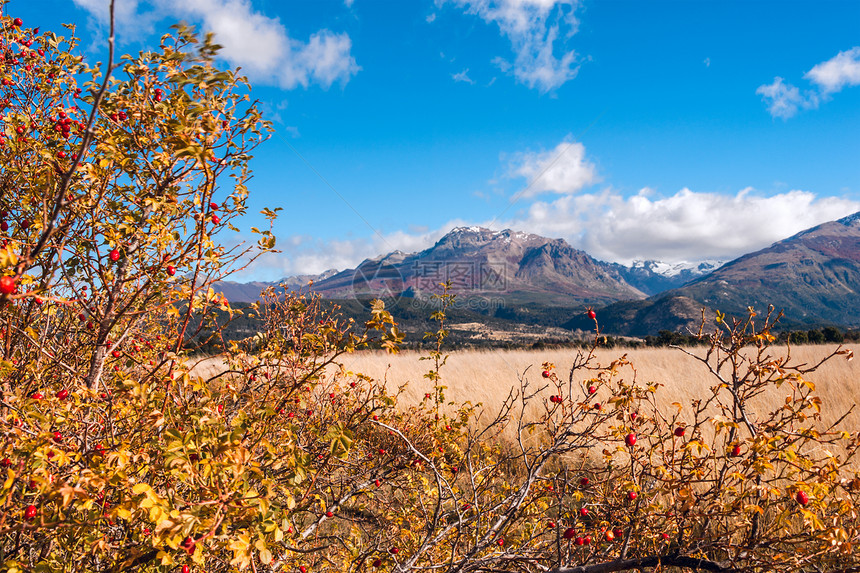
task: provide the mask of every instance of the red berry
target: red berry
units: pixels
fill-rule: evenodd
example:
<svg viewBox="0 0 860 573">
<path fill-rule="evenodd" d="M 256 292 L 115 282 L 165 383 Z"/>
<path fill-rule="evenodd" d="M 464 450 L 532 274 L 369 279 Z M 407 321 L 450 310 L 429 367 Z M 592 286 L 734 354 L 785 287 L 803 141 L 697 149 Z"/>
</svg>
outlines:
<svg viewBox="0 0 860 573">
<path fill-rule="evenodd" d="M 734 458 L 741 455 L 741 449 L 740 445 L 736 444 L 732 447 L 731 454 Z"/>
<path fill-rule="evenodd" d="M 625 442 L 627 446 L 632 447 L 636 445 L 637 439 L 636 435 L 633 433 L 629 433 L 625 438 Z"/>
<path fill-rule="evenodd" d="M 584 544 L 587 545 L 591 544 L 592 539 L 590 535 L 586 535 L 584 538 Z"/>
<path fill-rule="evenodd" d="M 57 443 L 61 443 L 63 441 L 63 437 L 61 433 L 59 431 L 55 431 L 54 433 L 53 431 L 53 441 Z"/>
<path fill-rule="evenodd" d="M 397 554 L 399 553 L 399 549 L 396 547 L 392 547 L 390 550 L 391 553 L 393 554 Z"/>
<path fill-rule="evenodd" d="M 584 545 L 585 541 L 583 537 L 576 537 L 575 540 L 575 544 L 579 546 L 580 546 Z"/>
<path fill-rule="evenodd" d="M 121 352 L 118 350 L 113 350 L 111 353 L 112 357 L 116 359 L 120 358 L 121 356 Z"/>
<path fill-rule="evenodd" d="M 381 485 L 381 481 L 378 479 L 377 478 L 374 482 L 374 483 L 376 487 L 380 487 Z"/>
<path fill-rule="evenodd" d="M 186 537 L 182 543 L 182 547 L 185 549 L 186 553 L 190 555 L 194 553 L 196 547 L 196 543 L 191 537 Z"/>
<path fill-rule="evenodd" d="M 219 414 L 223 413 L 224 405 L 222 404 L 218 404 L 217 409 L 217 410 Z"/>
<path fill-rule="evenodd" d="M 14 26 L 19 27 L 23 26 L 23 22 L 21 18 L 15 18 L 13 21 Z"/>
<path fill-rule="evenodd" d="M 597 389 L 596 386 L 593 385 L 588 387 L 588 391 L 591 395 L 592 394 L 596 393 Z"/>
<path fill-rule="evenodd" d="M 61 389 L 61 390 L 57 392 L 56 397 L 61 400 L 63 400 L 68 397 L 69 393 L 67 389 Z"/>
<path fill-rule="evenodd" d="M 614 531 L 608 530 L 604 532 L 604 537 L 607 542 L 611 542 L 615 540 L 615 536 L 613 532 Z"/>
<path fill-rule="evenodd" d="M 116 249 L 114 249 L 110 251 L 109 255 L 109 259 L 114 262 L 118 261 L 120 257 L 120 252 Z"/>
<path fill-rule="evenodd" d="M 549 370 L 544 370 L 542 373 L 542 377 L 544 378 L 548 378 L 552 375 L 551 374 Z"/>
<path fill-rule="evenodd" d="M 41 400 L 45 397 L 39 392 L 35 392 L 31 394 L 30 398 L 34 400 Z"/>
<path fill-rule="evenodd" d="M 0 293 L 7 295 L 14 293 L 17 287 L 15 278 L 10 276 L 4 276 L 0 278 Z"/>
<path fill-rule="evenodd" d="M 583 487 L 585 487 L 589 485 L 590 481 L 588 477 L 582 477 L 580 481 L 580 485 Z"/>
<path fill-rule="evenodd" d="M 182 566 L 181 573 L 189 573 L 190 571 L 189 565 L 185 564 Z"/>
<path fill-rule="evenodd" d="M 676 427 L 674 431 L 674 435 L 677 437 L 683 437 L 685 434 L 685 429 L 686 428 L 678 426 L 680 427 Z"/>
<path fill-rule="evenodd" d="M 635 500 L 638 496 L 638 494 L 634 491 L 630 491 L 627 495 L 628 499 L 632 501 L 633 500 Z"/>
<path fill-rule="evenodd" d="M 334 515 L 335 514 L 331 511 L 327 511 L 325 514 L 326 517 L 328 518 L 332 518 Z"/>
<path fill-rule="evenodd" d="M 216 225 L 220 223 L 220 217 L 216 216 L 218 215 L 213 215 L 211 219 L 212 221 L 212 223 Z"/>
<path fill-rule="evenodd" d="M 621 539 L 623 535 L 623 530 L 620 528 L 615 528 L 613 531 L 614 537 L 618 539 Z"/>
<path fill-rule="evenodd" d="M 211 210 L 217 210 L 219 207 L 218 203 L 210 202 L 209 206 Z"/>
<path fill-rule="evenodd" d="M 174 276 L 176 272 L 176 270 L 174 266 L 170 265 L 168 265 L 166 269 L 167 274 L 170 276 Z"/>
<path fill-rule="evenodd" d="M 661 533 L 661 535 L 662 539 L 667 540 L 670 538 L 669 534 L 664 532 L 665 533 Z"/>
<path fill-rule="evenodd" d="M 38 511 L 37 507 L 34 505 L 29 505 L 25 510 L 24 516 L 25 520 L 30 521 L 34 519 L 37 515 Z"/>
<path fill-rule="evenodd" d="M 809 498 L 805 491 L 799 490 L 796 495 L 795 498 L 798 503 L 803 506 L 807 505 L 809 501 Z"/>
<path fill-rule="evenodd" d="M 571 539 L 575 537 L 576 532 L 575 528 L 571 527 L 565 530 L 563 534 L 563 538 L 566 539 Z M 579 545 L 578 541 L 577 542 Z"/>
<path fill-rule="evenodd" d="M 556 523 L 552 521 L 549 521 L 547 524 L 547 528 L 550 529 L 555 529 L 556 525 Z"/>
<path fill-rule="evenodd" d="M 0 465 L 1 465 L 4 467 L 10 467 L 12 464 L 11 460 L 7 457 L 0 461 Z"/>
<path fill-rule="evenodd" d="M 373 567 L 377 568 L 381 566 L 382 562 L 380 559 L 375 559 L 372 564 L 373 566 Z"/>
<path fill-rule="evenodd" d="M 587 508 L 583 507 L 579 509 L 579 512 L 580 516 L 584 517 L 588 515 L 589 511 Z"/>
<path fill-rule="evenodd" d="M 307 568 L 304 566 L 300 566 L 299 569 L 300 573 L 307 573 Z"/>
<path fill-rule="evenodd" d="M 57 153 L 57 157 L 61 159 L 64 159 L 68 156 L 67 155 L 65 151 L 61 151 Z"/>
<path fill-rule="evenodd" d="M 589 319 L 593 320 L 596 318 L 596 314 L 594 310 L 592 309 L 588 309 L 587 314 L 589 318 Z"/>
</svg>

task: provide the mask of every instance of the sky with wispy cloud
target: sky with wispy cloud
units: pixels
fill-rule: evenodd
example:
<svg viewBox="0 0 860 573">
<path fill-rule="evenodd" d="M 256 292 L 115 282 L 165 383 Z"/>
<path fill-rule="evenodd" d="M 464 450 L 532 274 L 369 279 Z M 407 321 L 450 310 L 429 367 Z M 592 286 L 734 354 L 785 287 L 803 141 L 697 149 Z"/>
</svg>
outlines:
<svg viewBox="0 0 860 573">
<path fill-rule="evenodd" d="M 600 259 L 625 263 L 644 258 L 668 261 L 728 260 L 814 225 L 860 211 L 860 2 L 741 1 L 453 0 L 117 0 L 118 37 L 122 53 L 153 48 L 172 23 L 182 20 L 215 34 L 225 66 L 241 67 L 277 133 L 259 149 L 252 164 L 256 175 L 250 186 L 252 210 L 284 208 L 275 229 L 282 252 L 264 258 L 238 279 L 274 280 L 287 275 L 355 266 L 360 260 L 394 250 L 413 251 L 427 247 L 457 224 L 510 228 L 564 239 Z M 92 60 L 104 58 L 108 0 L 11 0 L 4 10 L 35 26 L 59 31 L 60 23 L 74 23 Z M 249 214 L 245 228 L 262 223 Z"/>
</svg>

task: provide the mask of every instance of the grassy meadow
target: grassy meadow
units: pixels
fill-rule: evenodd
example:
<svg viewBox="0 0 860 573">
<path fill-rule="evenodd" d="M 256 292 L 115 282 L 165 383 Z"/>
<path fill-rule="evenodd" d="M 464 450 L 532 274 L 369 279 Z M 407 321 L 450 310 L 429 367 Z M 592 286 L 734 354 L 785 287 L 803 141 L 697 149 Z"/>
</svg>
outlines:
<svg viewBox="0 0 860 573">
<path fill-rule="evenodd" d="M 484 420 L 495 414 L 511 390 L 520 387 L 519 377 L 523 377 L 533 391 L 542 388 L 541 395 L 547 398 L 555 392 L 541 376 L 543 362 L 552 362 L 566 392 L 569 371 L 577 351 L 570 349 L 546 350 L 475 350 L 452 352 L 442 370 L 442 384 L 447 386 L 446 401 L 481 403 L 486 412 Z M 594 365 L 605 366 L 625 354 L 631 365 L 620 369 L 620 375 L 628 381 L 633 379 L 642 384 L 656 382 L 663 385 L 658 392 L 658 406 L 669 409 L 674 401 L 688 406 L 691 400 L 709 395 L 709 388 L 717 381 L 701 362 L 677 349 L 667 348 L 623 349 L 598 349 Z M 422 353 L 407 351 L 394 355 L 381 352 L 363 351 L 342 357 L 343 366 L 348 371 L 364 374 L 381 381 L 392 391 L 406 383 L 400 402 L 407 404 L 420 402 L 431 389 L 433 384 L 422 376 L 433 366 L 430 360 L 420 360 Z M 837 356 L 804 377 L 814 383 L 822 402 L 822 419 L 819 427 L 827 427 L 854 406 L 860 395 L 860 360 L 848 360 L 843 356 Z M 836 345 L 806 345 L 790 347 L 791 364 L 813 365 L 836 349 Z M 777 387 L 756 399 L 755 406 L 763 412 L 779 408 L 792 390 L 789 384 Z M 212 375 L 221 369 L 220 361 L 215 357 L 200 360 L 194 370 L 201 375 Z M 840 428 L 854 432 L 860 425 L 860 409 L 855 409 L 840 424 Z M 592 375 L 581 369 L 574 377 L 574 392 L 583 392 L 584 382 Z M 531 418 L 539 416 L 543 407 L 540 400 L 532 400 L 525 416 Z M 776 346 L 770 349 L 774 357 L 784 355 L 788 349 L 783 346 Z M 860 344 L 843 346 L 856 352 L 860 351 Z M 692 348 L 691 352 L 703 355 L 705 348 Z M 609 391 L 602 389 L 597 394 L 598 401 Z"/>
<path fill-rule="evenodd" d="M 446 399 L 458 403 L 468 401 L 483 404 L 489 413 L 495 413 L 512 388 L 519 388 L 519 376 L 523 375 L 534 389 L 545 386 L 547 381 L 541 377 L 542 362 L 552 362 L 556 367 L 556 372 L 566 388 L 570 368 L 577 351 L 568 349 L 553 350 L 467 351 L 451 353 L 442 371 L 443 384 L 447 386 Z M 634 377 L 640 383 L 657 382 L 663 385 L 658 392 L 658 405 L 668 407 L 673 402 L 679 402 L 688 407 L 690 401 L 708 395 L 716 380 L 703 363 L 675 348 L 616 349 L 597 350 L 595 363 L 604 367 L 625 354 L 630 364 L 619 372 L 628 381 Z M 432 383 L 422 377 L 431 367 L 431 361 L 419 360 L 421 353 L 406 352 L 396 355 L 364 351 L 344 358 L 344 368 L 382 380 L 392 389 L 408 381 L 403 397 L 406 402 L 418 402 L 432 387 Z M 850 360 L 838 355 L 804 377 L 814 383 L 822 402 L 821 428 L 830 425 L 854 405 L 860 397 L 860 360 Z M 837 345 L 805 345 L 790 347 L 791 363 L 813 365 L 836 349 Z M 755 405 L 763 411 L 770 411 L 780 407 L 791 390 L 787 384 L 770 391 L 758 399 Z M 841 428 L 854 432 L 860 425 L 860 409 L 856 408 L 840 424 Z M 578 391 L 576 384 L 591 377 L 586 371 L 578 371 L 574 377 L 574 391 Z M 787 348 L 776 346 L 771 349 L 773 356 L 783 356 Z M 533 400 L 530 411 L 532 415 L 538 415 L 539 402 Z M 860 344 L 842 346 L 860 353 Z M 703 356 L 705 348 L 694 348 L 690 351 Z M 554 392 L 549 388 L 542 392 L 547 397 Z M 597 400 L 608 391 L 598 391 Z"/>
</svg>

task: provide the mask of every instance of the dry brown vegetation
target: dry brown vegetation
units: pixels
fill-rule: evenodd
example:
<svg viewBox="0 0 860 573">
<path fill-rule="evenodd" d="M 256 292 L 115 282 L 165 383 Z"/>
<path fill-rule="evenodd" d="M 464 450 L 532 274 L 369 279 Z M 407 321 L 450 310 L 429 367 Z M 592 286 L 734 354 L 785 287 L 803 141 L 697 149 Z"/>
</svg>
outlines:
<svg viewBox="0 0 860 573">
<path fill-rule="evenodd" d="M 578 351 L 571 349 L 547 350 L 475 350 L 452 352 L 442 370 L 442 384 L 446 386 L 446 400 L 459 404 L 469 402 L 482 405 L 488 416 L 497 412 L 503 401 L 513 389 L 519 389 L 521 376 L 534 390 L 547 385 L 541 374 L 543 362 L 553 363 L 560 378 L 567 381 L 569 369 Z M 680 350 L 671 348 L 621 349 L 597 349 L 595 366 L 605 366 L 625 355 L 631 364 L 621 369 L 620 375 L 630 382 L 633 375 L 640 384 L 659 383 L 658 403 L 668 408 L 674 401 L 687 405 L 693 400 L 708 395 L 716 380 L 703 364 Z M 422 354 L 415 351 L 407 351 L 394 355 L 383 352 L 363 351 L 346 356 L 343 360 L 344 369 L 385 382 L 390 392 L 405 384 L 400 400 L 403 405 L 418 404 L 431 389 L 433 384 L 422 376 L 432 367 L 430 361 L 420 359 Z M 822 402 L 822 427 L 829 426 L 854 406 L 860 394 L 860 361 L 836 357 L 805 377 L 814 383 Z M 837 345 L 773 346 L 774 357 L 790 352 L 793 364 L 815 364 L 835 350 Z M 758 407 L 767 412 L 780 407 L 791 391 L 789 384 L 778 389 L 773 388 L 759 400 Z M 212 376 L 222 368 L 220 360 L 215 357 L 199 360 L 194 372 L 205 377 Z M 860 409 L 856 408 L 839 425 L 851 432 L 860 425 Z M 578 373 L 574 379 L 573 392 L 584 396 L 587 374 Z M 538 401 L 532 401 L 526 413 L 537 417 L 541 406 Z M 860 345 L 854 344 L 843 347 L 858 353 Z M 546 388 L 542 393 L 547 399 L 553 390 Z M 702 347 L 690 351 L 702 355 L 705 351 Z"/>
<path fill-rule="evenodd" d="M 523 375 L 536 388 L 546 384 L 541 377 L 541 363 L 552 362 L 559 376 L 565 380 L 577 351 L 569 349 L 550 350 L 472 351 L 452 352 L 442 372 L 442 383 L 447 386 L 446 399 L 458 403 L 469 401 L 483 404 L 489 412 L 496 412 L 513 387 L 519 389 L 519 377 Z M 633 367 L 623 368 L 620 374 L 628 380 L 635 375 L 639 383 L 655 382 L 664 385 L 657 394 L 666 406 L 674 402 L 689 404 L 691 400 L 705 396 L 716 381 L 701 362 L 674 348 L 622 349 L 597 350 L 597 364 L 605 366 L 625 354 Z M 430 368 L 430 362 L 420 360 L 421 353 L 409 351 L 394 355 L 368 351 L 347 356 L 344 360 L 344 368 L 386 381 L 391 390 L 406 382 L 403 400 L 411 404 L 420 401 L 433 385 L 422 377 Z M 836 357 L 805 377 L 815 384 L 822 401 L 822 425 L 830 425 L 853 406 L 860 395 L 860 361 Z M 836 345 L 809 345 L 790 348 L 793 364 L 815 364 L 836 349 Z M 763 396 L 759 407 L 769 410 L 779 408 L 791 390 L 786 385 Z M 860 411 L 854 410 L 840 425 L 851 431 L 860 425 Z M 583 375 L 578 374 L 574 381 L 574 391 L 584 392 Z M 789 348 L 776 346 L 772 349 L 774 354 L 788 352 Z M 860 345 L 845 345 L 844 347 L 858 352 Z M 691 351 L 702 355 L 706 350 L 699 348 Z M 546 389 L 546 397 L 552 393 Z"/>
</svg>

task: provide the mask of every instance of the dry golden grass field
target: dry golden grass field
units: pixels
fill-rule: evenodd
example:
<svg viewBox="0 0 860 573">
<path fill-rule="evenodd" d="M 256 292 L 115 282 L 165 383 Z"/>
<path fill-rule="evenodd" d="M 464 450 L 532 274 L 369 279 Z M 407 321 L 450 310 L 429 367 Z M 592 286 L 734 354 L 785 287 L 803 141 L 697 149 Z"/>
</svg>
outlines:
<svg viewBox="0 0 860 573">
<path fill-rule="evenodd" d="M 442 384 L 447 386 L 446 400 L 460 404 L 464 402 L 481 403 L 486 411 L 485 420 L 496 413 L 512 388 L 520 388 L 518 376 L 523 376 L 535 390 L 548 382 L 541 377 L 542 362 L 554 363 L 559 378 L 566 382 L 576 350 L 555 350 L 468 351 L 452 352 L 442 370 Z M 667 408 L 675 401 L 689 406 L 691 400 L 707 395 L 715 380 L 703 364 L 679 350 L 669 348 L 625 349 L 597 350 L 595 364 L 605 365 L 625 354 L 632 365 L 623 369 L 620 374 L 629 381 L 634 375 L 639 383 L 657 382 L 663 385 L 658 394 L 658 406 Z M 418 403 L 432 388 L 432 383 L 422 376 L 432 367 L 432 361 L 419 359 L 421 354 L 411 351 L 393 355 L 382 352 L 361 352 L 344 356 L 341 361 L 346 370 L 367 375 L 383 382 L 392 391 L 402 384 L 407 384 L 400 403 Z M 844 356 L 837 356 L 804 377 L 814 383 L 822 402 L 822 419 L 819 427 L 826 427 L 854 405 L 860 397 L 860 359 L 848 361 Z M 835 349 L 836 345 L 810 345 L 790 348 L 792 364 L 815 364 Z M 772 390 L 758 399 L 755 406 L 764 412 L 778 408 L 791 391 L 788 384 Z M 214 373 L 220 369 L 220 362 L 216 357 L 199 361 L 195 369 L 198 374 Z M 840 428 L 855 432 L 860 426 L 860 407 L 856 409 L 840 423 Z M 574 376 L 574 391 L 581 392 L 582 384 L 575 384 L 591 377 L 587 372 L 581 371 Z M 534 399 L 526 413 L 526 417 L 537 416 L 542 402 Z M 771 350 L 774 356 L 785 355 L 786 347 L 775 346 Z M 845 345 L 857 353 L 860 345 Z M 597 400 L 608 391 L 600 390 Z M 698 348 L 692 352 L 704 353 L 704 349 Z M 548 397 L 552 392 L 548 389 L 543 392 Z"/>
<path fill-rule="evenodd" d="M 489 412 L 496 412 L 512 387 L 519 388 L 518 375 L 523 375 L 535 388 L 546 384 L 541 375 L 543 361 L 553 363 L 560 378 L 565 382 L 577 350 L 557 350 L 467 351 L 451 353 L 442 372 L 442 383 L 447 386 L 446 399 L 459 403 L 466 401 L 483 404 Z M 658 394 L 658 403 L 667 406 L 673 402 L 689 405 L 691 400 L 707 395 L 716 381 L 703 364 L 679 350 L 670 348 L 620 349 L 597 350 L 596 363 L 604 366 L 625 354 L 632 365 L 620 372 L 629 381 L 635 375 L 639 383 L 657 382 L 663 385 Z M 420 353 L 406 352 L 396 355 L 366 352 L 344 357 L 344 368 L 387 381 L 387 387 L 394 388 L 405 381 L 409 384 L 403 396 L 406 402 L 418 402 L 432 387 L 432 383 L 422 377 L 432 364 L 427 360 L 420 361 Z M 835 357 L 804 378 L 813 382 L 822 401 L 822 425 L 829 425 L 860 400 L 860 353 L 858 359 L 849 361 L 843 356 Z M 809 345 L 790 348 L 791 364 L 815 364 L 834 350 L 837 345 Z M 763 396 L 755 405 L 768 411 L 780 407 L 790 390 L 787 384 Z M 860 426 L 860 406 L 839 425 L 845 429 L 855 432 Z M 785 355 L 787 348 L 775 346 L 771 349 L 774 356 Z M 589 378 L 589 373 L 577 372 L 574 382 Z M 856 353 L 860 352 L 860 345 L 844 345 Z M 690 351 L 704 355 L 705 348 L 697 348 Z"/>
</svg>

